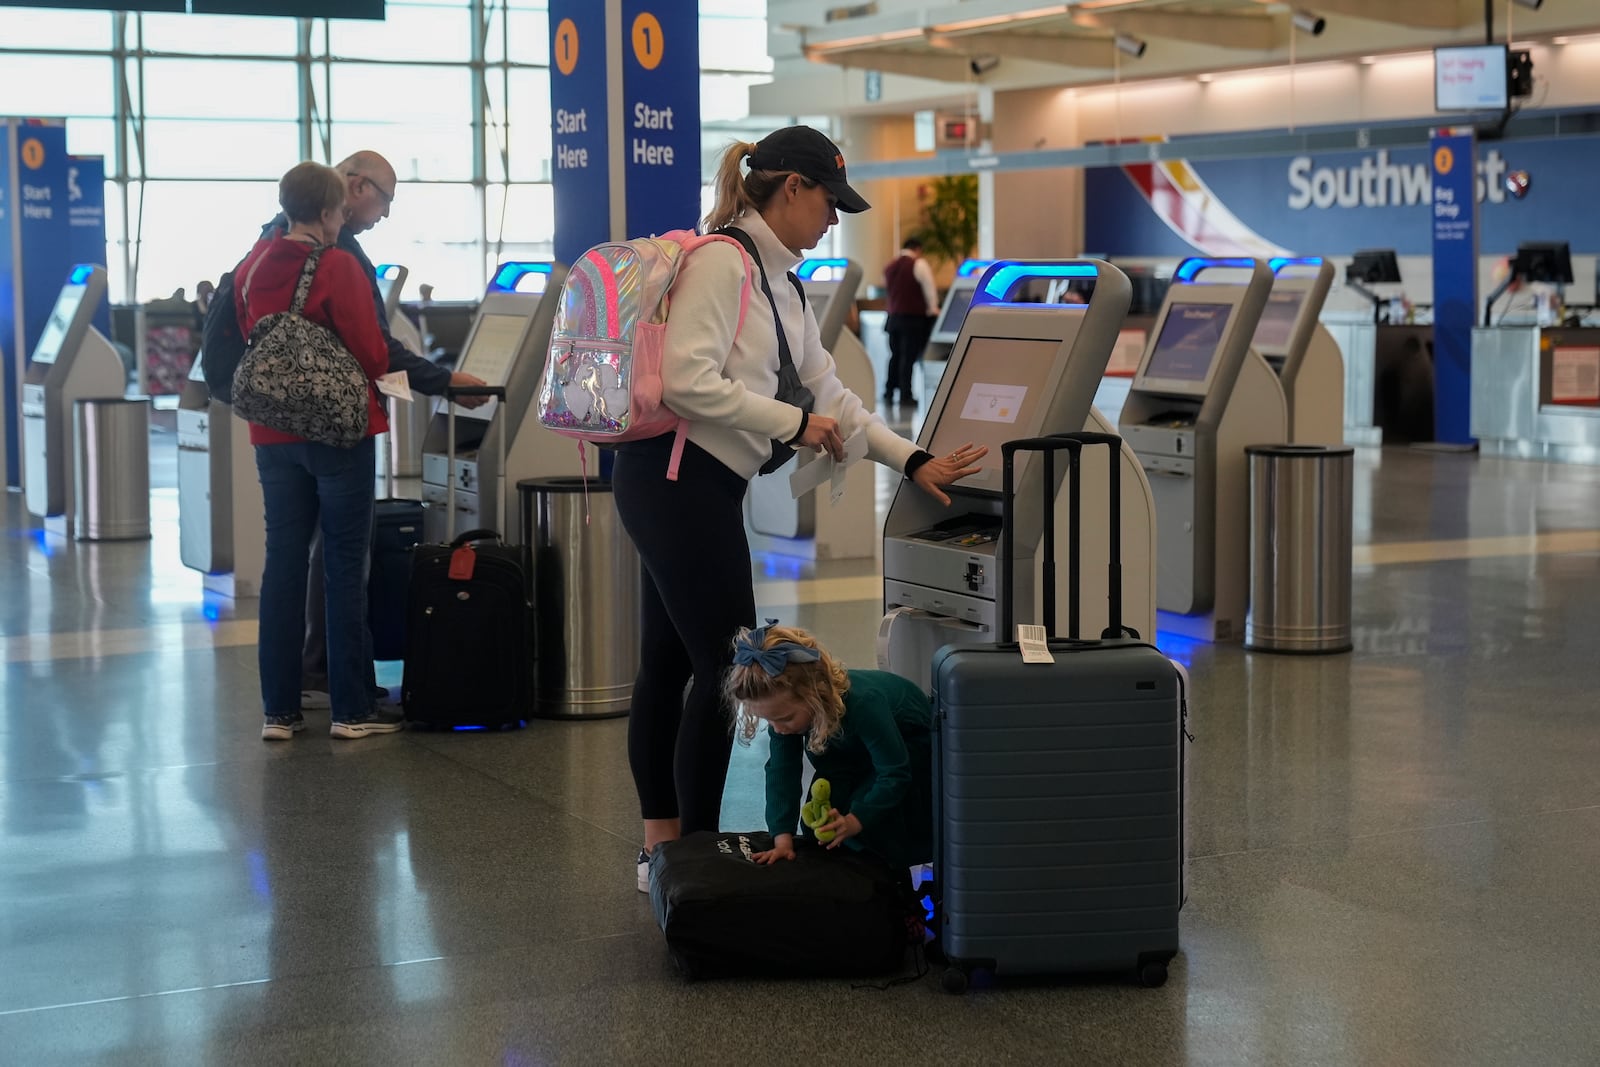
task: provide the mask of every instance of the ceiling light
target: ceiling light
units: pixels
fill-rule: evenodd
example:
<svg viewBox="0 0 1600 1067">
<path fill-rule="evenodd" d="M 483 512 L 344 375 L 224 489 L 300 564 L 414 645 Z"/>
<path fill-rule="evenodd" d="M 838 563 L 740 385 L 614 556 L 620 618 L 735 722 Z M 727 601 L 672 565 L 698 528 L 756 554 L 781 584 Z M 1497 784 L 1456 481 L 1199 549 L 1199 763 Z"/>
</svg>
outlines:
<svg viewBox="0 0 1600 1067">
<path fill-rule="evenodd" d="M 1362 56 L 1359 61 L 1361 65 L 1368 66 L 1375 65 L 1378 61 L 1378 57 L 1373 55 L 1368 55 L 1366 56 Z"/>
<path fill-rule="evenodd" d="M 1295 9 L 1292 14 L 1292 21 L 1295 27 L 1314 36 L 1320 36 L 1326 28 L 1326 20 L 1320 16 L 1303 9 Z"/>
<path fill-rule="evenodd" d="M 1122 52 L 1134 58 L 1140 58 L 1144 55 L 1147 45 L 1145 41 L 1127 34 L 1118 33 L 1115 38 L 1115 47 Z"/>
<path fill-rule="evenodd" d="M 1214 79 L 1214 75 L 1211 73 L 1202 73 L 1196 76 L 1197 81 L 1203 84 L 1210 84 Z"/>
</svg>

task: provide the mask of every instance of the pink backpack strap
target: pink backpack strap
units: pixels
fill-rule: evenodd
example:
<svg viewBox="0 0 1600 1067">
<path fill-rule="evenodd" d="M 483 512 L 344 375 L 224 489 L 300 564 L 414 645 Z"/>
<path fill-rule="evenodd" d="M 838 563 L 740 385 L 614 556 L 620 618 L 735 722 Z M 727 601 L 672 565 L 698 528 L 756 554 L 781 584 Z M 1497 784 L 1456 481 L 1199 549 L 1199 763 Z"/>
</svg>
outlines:
<svg viewBox="0 0 1600 1067">
<path fill-rule="evenodd" d="M 667 480 L 672 481 L 678 480 L 679 470 L 684 449 L 687 439 L 687 421 L 680 419 L 678 424 L 666 474 Z"/>
</svg>

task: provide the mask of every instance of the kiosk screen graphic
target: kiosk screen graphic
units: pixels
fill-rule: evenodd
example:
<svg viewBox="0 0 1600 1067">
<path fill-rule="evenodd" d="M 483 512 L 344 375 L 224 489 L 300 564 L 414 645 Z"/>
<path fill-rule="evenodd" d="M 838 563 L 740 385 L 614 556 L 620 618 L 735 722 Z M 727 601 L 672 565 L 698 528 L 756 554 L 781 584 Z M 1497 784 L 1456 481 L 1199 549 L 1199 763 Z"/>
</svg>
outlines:
<svg viewBox="0 0 1600 1067">
<path fill-rule="evenodd" d="M 1062 342 L 1056 340 L 978 337 L 970 340 L 928 449 L 940 457 L 967 443 L 989 447 L 989 454 L 979 463 L 980 469 L 1000 473 L 1002 442 L 1033 436 L 1038 433 L 1039 408 Z"/>
<path fill-rule="evenodd" d="M 1230 304 L 1178 304 L 1172 305 L 1143 374 L 1145 378 L 1202 383 L 1209 374 L 1214 357 L 1227 326 L 1232 309 Z"/>
<path fill-rule="evenodd" d="M 1288 345 L 1306 296 L 1302 291 L 1271 292 L 1260 319 L 1251 344 L 1263 354 L 1282 354 Z"/>
</svg>

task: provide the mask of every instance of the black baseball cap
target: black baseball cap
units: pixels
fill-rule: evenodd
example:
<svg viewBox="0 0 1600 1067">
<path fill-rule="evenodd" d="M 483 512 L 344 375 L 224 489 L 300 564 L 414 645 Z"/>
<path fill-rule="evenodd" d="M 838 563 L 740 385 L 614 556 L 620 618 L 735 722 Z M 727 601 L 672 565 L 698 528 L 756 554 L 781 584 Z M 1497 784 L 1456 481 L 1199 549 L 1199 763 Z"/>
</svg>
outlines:
<svg viewBox="0 0 1600 1067">
<path fill-rule="evenodd" d="M 844 155 L 831 140 L 815 129 L 802 125 L 776 130 L 757 143 L 756 150 L 748 159 L 752 171 L 791 171 L 822 185 L 836 197 L 838 211 L 856 214 L 870 209 L 870 204 L 847 183 Z"/>
</svg>

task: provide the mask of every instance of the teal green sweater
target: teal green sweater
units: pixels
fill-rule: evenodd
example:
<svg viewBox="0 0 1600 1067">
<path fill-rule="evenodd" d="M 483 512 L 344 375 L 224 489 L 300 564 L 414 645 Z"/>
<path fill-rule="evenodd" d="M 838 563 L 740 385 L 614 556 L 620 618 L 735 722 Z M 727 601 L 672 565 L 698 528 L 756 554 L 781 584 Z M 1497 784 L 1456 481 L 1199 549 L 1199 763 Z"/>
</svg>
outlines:
<svg viewBox="0 0 1600 1067">
<path fill-rule="evenodd" d="M 766 767 L 766 816 L 769 833 L 795 833 L 802 803 L 802 757 L 809 756 L 817 776 L 830 782 L 832 806 L 843 814 L 853 814 L 862 823 L 863 831 L 845 845 L 872 850 L 899 867 L 932 860 L 932 814 L 931 703 L 918 685 L 891 673 L 851 669 L 840 727 L 821 754 L 806 753 L 807 735 L 769 733 L 770 752 Z"/>
</svg>

